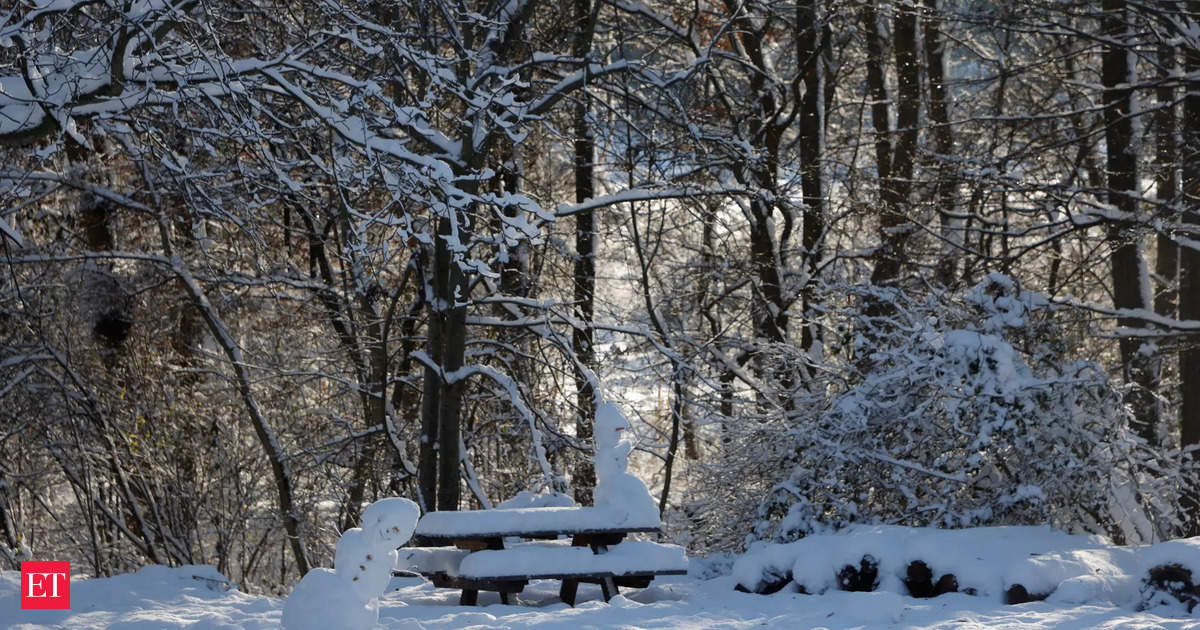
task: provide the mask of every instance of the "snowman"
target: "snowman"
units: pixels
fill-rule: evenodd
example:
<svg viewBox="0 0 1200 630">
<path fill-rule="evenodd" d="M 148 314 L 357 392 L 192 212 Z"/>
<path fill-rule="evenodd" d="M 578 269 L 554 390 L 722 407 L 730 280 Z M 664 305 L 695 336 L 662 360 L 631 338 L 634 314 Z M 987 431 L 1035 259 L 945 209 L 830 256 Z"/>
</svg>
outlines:
<svg viewBox="0 0 1200 630">
<path fill-rule="evenodd" d="M 396 549 L 409 540 L 419 517 L 419 509 L 414 502 L 401 498 L 388 498 L 373 503 L 362 514 L 362 527 L 349 529 L 339 539 L 335 553 L 334 569 L 316 568 L 307 573 L 296 586 L 284 605 L 282 623 L 284 630 L 370 630 L 376 627 L 379 613 L 378 601 L 389 581 L 397 556 Z"/>
<path fill-rule="evenodd" d="M 594 427 L 596 486 L 594 492 L 594 506 L 608 509 L 616 513 L 623 522 L 657 522 L 659 517 L 658 507 L 643 482 L 627 470 L 629 454 L 634 446 L 634 440 L 628 421 L 614 403 L 606 402 L 597 407 Z"/>
</svg>

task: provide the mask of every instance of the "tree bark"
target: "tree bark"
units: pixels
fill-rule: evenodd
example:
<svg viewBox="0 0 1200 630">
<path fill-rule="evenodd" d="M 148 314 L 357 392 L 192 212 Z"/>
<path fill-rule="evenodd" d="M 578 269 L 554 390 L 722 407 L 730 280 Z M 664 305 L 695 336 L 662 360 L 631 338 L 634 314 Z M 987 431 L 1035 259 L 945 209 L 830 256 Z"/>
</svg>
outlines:
<svg viewBox="0 0 1200 630">
<path fill-rule="evenodd" d="M 442 381 L 440 370 L 444 356 L 443 345 L 445 318 L 444 310 L 439 306 L 439 292 L 435 289 L 440 272 L 436 268 L 443 264 L 448 257 L 441 250 L 445 248 L 439 239 L 434 248 L 435 252 L 433 264 L 434 269 L 424 269 L 425 285 L 421 290 L 427 290 L 432 298 L 427 303 L 428 320 L 427 327 L 427 361 L 423 370 L 422 389 L 421 426 L 418 462 L 418 493 L 423 511 L 427 513 L 436 509 L 439 463 L 439 416 Z"/>
<path fill-rule="evenodd" d="M 862 4 L 862 24 L 867 38 L 867 80 L 868 92 L 871 103 L 871 117 L 874 130 L 874 144 L 876 160 L 876 172 L 880 183 L 890 178 L 892 145 L 891 140 L 889 97 L 886 84 L 886 75 L 884 61 L 884 40 L 876 8 L 876 0 Z"/>
<path fill-rule="evenodd" d="M 573 273 L 573 293 L 574 315 L 577 322 L 572 335 L 572 349 L 579 363 L 595 373 L 594 323 L 596 225 L 593 211 L 589 210 L 575 215 L 575 254 Z M 589 95 L 584 91 L 577 96 L 573 112 L 575 201 L 582 202 L 595 196 L 594 176 L 595 142 L 589 122 Z M 592 441 L 596 400 L 591 381 L 581 370 L 575 370 L 576 410 L 575 435 L 582 446 Z M 577 24 L 572 56 L 586 60 L 591 52 L 594 29 L 592 0 L 574 0 L 574 18 Z M 572 477 L 575 503 L 589 506 L 593 500 L 593 490 L 596 482 L 594 464 L 590 456 L 585 455 L 576 462 Z"/>
<path fill-rule="evenodd" d="M 937 166 L 934 188 L 938 209 L 940 237 L 939 257 L 935 267 L 935 279 L 942 287 L 950 287 L 957 276 L 958 262 L 962 240 L 961 224 L 956 207 L 957 193 L 956 170 L 948 159 L 954 152 L 953 130 L 950 123 L 949 106 L 945 79 L 946 61 L 945 49 L 946 41 L 941 30 L 938 0 L 925 0 L 925 18 L 923 24 L 923 34 L 929 96 L 929 109 L 928 114 L 934 141 L 934 161 Z"/>
<path fill-rule="evenodd" d="M 1175 49 L 1170 44 L 1160 44 L 1158 51 L 1158 79 L 1163 82 L 1156 92 L 1158 109 L 1154 116 L 1157 172 L 1156 177 L 1156 196 L 1161 209 L 1157 214 L 1171 220 L 1178 218 L 1173 208 L 1179 195 L 1180 184 L 1178 176 L 1179 158 L 1178 135 L 1178 119 L 1175 103 L 1176 91 L 1171 76 L 1177 66 Z M 1155 297 L 1155 313 L 1173 319 L 1177 314 L 1177 291 L 1175 285 L 1178 279 L 1179 248 L 1169 234 L 1159 232 L 1156 241 L 1156 251 L 1155 272 L 1161 286 Z"/>
<path fill-rule="evenodd" d="M 436 502 L 438 510 L 458 510 L 461 493 L 459 452 L 462 402 L 466 379 L 459 373 L 464 363 L 466 332 L 466 306 L 459 303 L 460 298 L 465 300 L 466 284 L 464 275 L 458 263 L 452 259 L 448 241 L 452 234 L 451 218 L 441 217 L 439 221 L 435 268 L 435 284 L 436 308 L 442 317 L 440 370 L 437 380 L 439 385 L 437 419 L 438 476 Z M 460 219 L 459 226 L 466 225 Z"/>
<path fill-rule="evenodd" d="M 1135 70 L 1131 67 L 1128 47 L 1117 43 L 1126 39 L 1127 25 L 1125 0 L 1104 0 L 1103 5 L 1102 29 L 1106 42 L 1102 60 L 1102 79 L 1104 87 L 1107 187 L 1109 204 L 1119 210 L 1123 216 L 1109 223 L 1106 236 L 1113 250 L 1111 261 L 1114 306 L 1119 309 L 1152 309 L 1148 273 L 1134 219 L 1138 212 L 1137 191 L 1137 156 L 1133 141 L 1132 96 Z M 1159 380 L 1159 364 L 1154 347 L 1137 338 L 1121 337 L 1119 344 L 1125 381 L 1133 386 L 1126 399 L 1134 414 L 1134 429 L 1151 445 L 1158 443 L 1159 413 L 1156 396 Z M 1139 328 L 1143 326 L 1139 318 L 1117 318 L 1121 327 Z"/>
<path fill-rule="evenodd" d="M 915 7 L 900 3 L 896 7 L 893 30 L 898 93 L 897 114 L 897 140 L 889 160 L 880 160 L 882 211 L 879 222 L 881 246 L 876 252 L 872 283 L 877 285 L 890 284 L 899 278 L 905 257 L 904 246 L 911 230 L 908 218 L 908 201 L 912 183 L 914 158 L 917 145 L 920 101 L 920 71 L 917 39 L 918 13 Z M 884 112 L 873 114 L 878 136 L 880 120 L 886 120 L 886 99 L 880 106 L 877 95 L 876 107 L 882 107 Z M 881 75 L 882 61 L 872 65 L 880 66 L 875 72 Z M 869 42 L 879 37 L 877 31 L 873 38 L 869 32 Z M 876 91 L 883 91 L 882 86 L 876 86 Z M 874 80 L 881 83 L 882 75 Z"/>
<path fill-rule="evenodd" d="M 802 292 L 801 316 L 804 322 L 801 332 L 801 348 L 806 351 L 811 350 L 817 338 L 816 327 L 811 322 L 811 309 L 822 250 L 821 246 L 825 227 L 825 186 L 822 161 L 824 156 L 826 92 L 823 52 L 825 45 L 819 10 L 819 0 L 803 0 L 797 4 L 797 60 L 804 79 L 804 91 L 799 107 L 799 141 L 804 212 L 801 239 L 807 275 Z"/>
</svg>

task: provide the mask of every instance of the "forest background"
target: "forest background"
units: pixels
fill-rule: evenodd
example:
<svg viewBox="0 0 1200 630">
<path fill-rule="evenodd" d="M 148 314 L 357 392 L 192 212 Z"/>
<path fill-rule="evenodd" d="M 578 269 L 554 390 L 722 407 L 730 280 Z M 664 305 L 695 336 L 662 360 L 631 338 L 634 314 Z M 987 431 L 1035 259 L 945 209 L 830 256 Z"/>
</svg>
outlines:
<svg viewBox="0 0 1200 630">
<path fill-rule="evenodd" d="M 329 564 L 337 535 L 376 497 L 410 496 L 427 509 L 487 508 L 522 491 L 563 493 L 590 504 L 591 421 L 598 401 L 622 402 L 641 436 L 636 468 L 658 496 L 670 537 L 698 553 L 741 550 L 749 540 L 788 540 L 858 521 L 947 526 L 1040 522 L 1135 543 L 1200 533 L 1194 457 L 1200 426 L 1200 2 L 1159 0 L 991 2 L 946 0 L 17 0 L 0 14 L 0 565 L 26 558 L 71 559 L 86 573 L 105 576 L 147 564 L 213 564 L 243 589 L 282 592 L 311 567 Z"/>
</svg>

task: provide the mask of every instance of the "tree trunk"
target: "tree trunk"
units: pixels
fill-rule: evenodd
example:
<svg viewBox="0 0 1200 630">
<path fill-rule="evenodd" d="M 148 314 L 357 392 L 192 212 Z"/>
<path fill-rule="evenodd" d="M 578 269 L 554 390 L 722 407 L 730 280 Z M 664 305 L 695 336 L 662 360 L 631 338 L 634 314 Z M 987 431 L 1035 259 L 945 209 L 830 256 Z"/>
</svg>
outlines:
<svg viewBox="0 0 1200 630">
<path fill-rule="evenodd" d="M 442 380 L 439 368 L 444 360 L 443 344 L 445 321 L 444 309 L 440 305 L 440 291 L 436 290 L 437 280 L 441 274 L 436 268 L 443 264 L 448 264 L 448 256 L 443 253 L 445 246 L 439 238 L 434 247 L 435 251 L 433 265 L 436 269 L 426 269 L 424 274 L 426 287 L 433 298 L 428 302 L 427 347 L 428 360 L 423 370 L 421 420 L 421 428 L 418 461 L 418 489 L 422 510 L 427 513 L 436 509 L 438 464 L 440 447 L 438 428 Z"/>
<path fill-rule="evenodd" d="M 879 285 L 892 283 L 899 278 L 905 257 L 904 246 L 910 232 L 908 213 L 908 201 L 912 183 L 913 167 L 918 135 L 920 96 L 920 71 L 917 39 L 918 13 L 915 7 L 901 3 L 896 6 L 896 15 L 893 28 L 896 67 L 898 83 L 897 124 L 897 140 L 887 165 L 887 175 L 883 174 L 884 160 L 879 163 L 882 180 L 882 212 L 879 225 L 881 245 L 877 251 L 872 283 Z M 885 113 L 873 115 L 886 121 L 886 100 L 882 106 Z M 882 61 L 878 65 L 877 73 L 881 72 Z M 877 135 L 880 127 L 876 120 Z"/>
<path fill-rule="evenodd" d="M 360 383 L 363 394 L 364 429 L 368 430 L 378 425 L 387 428 L 388 420 L 387 391 L 390 366 L 384 334 L 385 326 L 384 316 L 379 312 L 373 300 L 364 295 L 360 299 L 360 311 L 367 322 L 361 339 L 366 351 L 366 382 Z M 361 439 L 363 443 L 354 467 L 344 509 L 343 531 L 358 525 L 361 507 L 365 499 L 367 486 L 373 477 L 375 457 L 378 447 L 378 440 L 373 436 L 369 435 Z"/>
<path fill-rule="evenodd" d="M 823 171 L 826 85 L 822 54 L 825 44 L 821 35 L 825 32 L 819 17 L 819 0 L 803 0 L 797 4 L 797 60 L 803 74 L 805 89 L 800 103 L 799 128 L 799 141 L 804 211 L 801 240 L 807 275 L 802 292 L 802 317 L 804 324 L 801 333 L 801 348 L 806 351 L 811 350 L 817 338 L 816 327 L 810 323 L 813 294 L 821 256 L 821 246 L 825 225 L 825 187 Z"/>
<path fill-rule="evenodd" d="M 1158 50 L 1158 77 L 1162 84 L 1157 90 L 1157 110 L 1154 116 L 1157 172 L 1156 177 L 1156 194 L 1160 208 L 1159 215 L 1173 221 L 1177 219 L 1174 206 L 1179 195 L 1180 182 L 1178 178 L 1179 156 L 1178 137 L 1178 119 L 1174 103 L 1176 95 L 1171 75 L 1176 69 L 1176 54 L 1173 46 L 1162 44 Z M 1161 287 L 1155 296 L 1155 313 L 1172 319 L 1176 316 L 1177 298 L 1176 284 L 1178 277 L 1179 247 L 1168 234 L 1161 233 L 1157 236 L 1155 270 Z"/>
<path fill-rule="evenodd" d="M 1111 263 L 1114 306 L 1119 309 L 1152 309 L 1146 264 L 1133 219 L 1138 212 L 1137 191 L 1137 156 L 1133 144 L 1132 89 L 1134 74 L 1127 46 L 1116 43 L 1125 39 L 1127 28 L 1126 3 L 1122 0 L 1104 0 L 1103 5 L 1102 29 L 1107 41 L 1102 60 L 1106 133 L 1106 159 L 1108 202 L 1125 216 L 1108 224 L 1107 239 L 1113 248 Z M 1122 337 L 1119 342 L 1124 379 L 1133 386 L 1126 399 L 1133 410 L 1136 432 L 1151 444 L 1158 444 L 1159 414 L 1156 395 L 1159 379 L 1159 363 L 1153 346 L 1133 337 Z M 1118 318 L 1119 326 L 1137 328 L 1144 326 L 1139 318 Z"/>
<path fill-rule="evenodd" d="M 762 152 L 762 157 L 750 167 L 752 171 L 747 179 L 751 181 L 757 192 L 751 202 L 751 258 L 757 282 L 756 309 L 755 317 L 756 337 L 771 343 L 782 343 L 786 338 L 788 318 L 780 271 L 780 248 L 777 239 L 774 217 L 778 192 L 777 177 L 779 162 L 779 146 L 783 130 L 773 123 L 777 114 L 775 101 L 769 88 L 760 81 L 752 81 L 752 92 L 761 95 L 757 104 L 758 110 L 751 124 L 752 137 Z M 751 49 L 758 51 L 758 34 L 746 37 L 755 42 Z"/>
<path fill-rule="evenodd" d="M 439 475 L 437 499 L 438 510 L 458 510 L 461 492 L 460 474 L 461 414 L 466 381 L 464 376 L 457 374 L 464 364 L 466 333 L 466 306 L 457 306 L 447 314 L 445 335 L 446 349 L 443 366 L 445 372 L 439 412 Z M 466 288 L 456 263 L 452 271 L 452 287 Z"/>
<path fill-rule="evenodd" d="M 956 202 L 957 198 L 955 168 L 949 159 L 954 151 L 953 131 L 950 124 L 949 105 L 945 81 L 946 56 L 945 51 L 946 41 L 942 34 L 938 12 L 938 0 L 925 0 L 925 19 L 923 23 L 924 46 L 929 94 L 929 115 L 934 141 L 934 161 L 937 166 L 934 188 L 939 217 L 941 242 L 935 270 L 935 279 L 942 287 L 950 287 L 957 276 L 958 264 L 962 242 L 961 220 L 957 216 Z"/>
<path fill-rule="evenodd" d="M 862 4 L 862 21 L 867 40 L 867 82 L 870 101 L 876 160 L 876 170 L 878 178 L 881 183 L 890 178 L 892 146 L 891 142 L 889 96 L 887 91 L 884 61 L 884 42 L 875 5 L 875 0 Z"/>
<path fill-rule="evenodd" d="M 594 213 L 590 210 L 576 214 L 575 255 L 573 273 L 574 289 L 573 300 L 576 323 L 572 336 L 572 349 L 579 363 L 594 373 L 595 369 L 594 332 L 592 324 L 594 320 L 596 230 Z M 590 109 L 588 93 L 579 93 L 573 110 L 575 202 L 583 202 L 595 196 L 594 181 L 595 141 L 588 119 Z M 575 370 L 576 410 L 575 435 L 581 446 L 591 443 L 596 403 L 595 394 L 588 374 Z M 585 59 L 590 55 L 594 30 L 592 0 L 574 0 L 574 17 L 577 23 L 573 54 L 576 58 Z M 576 463 L 572 477 L 575 503 L 589 506 L 593 500 L 592 494 L 596 482 L 594 464 L 589 454 L 585 453 Z"/>
<path fill-rule="evenodd" d="M 440 314 L 444 328 L 440 331 L 440 372 L 438 376 L 437 427 L 438 475 L 436 499 L 437 510 L 458 510 L 461 493 L 459 451 L 462 402 L 466 379 L 458 373 L 464 364 L 466 333 L 466 306 L 458 304 L 460 299 L 465 300 L 466 285 L 464 275 L 459 265 L 452 257 L 447 239 L 451 238 L 453 225 L 450 218 L 439 218 L 435 262 L 435 308 Z M 464 217 L 458 217 L 458 226 L 464 226 Z"/>
</svg>

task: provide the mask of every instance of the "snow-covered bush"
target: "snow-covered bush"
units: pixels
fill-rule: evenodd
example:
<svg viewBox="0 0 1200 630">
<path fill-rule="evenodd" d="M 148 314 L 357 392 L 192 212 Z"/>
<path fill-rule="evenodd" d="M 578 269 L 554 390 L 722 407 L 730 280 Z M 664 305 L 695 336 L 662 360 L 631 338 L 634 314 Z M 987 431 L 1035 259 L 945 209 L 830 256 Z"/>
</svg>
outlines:
<svg viewBox="0 0 1200 630">
<path fill-rule="evenodd" d="M 1049 524 L 1066 530 L 1103 533 L 1128 542 L 1155 539 L 1160 533 L 1146 504 L 1147 488 L 1170 462 L 1154 462 L 1128 427 L 1128 413 L 1117 390 L 1097 363 L 1070 359 L 1056 308 L 1043 296 L 1021 289 L 1012 279 L 995 273 L 962 296 L 911 298 L 899 290 L 858 289 L 858 297 L 888 302 L 884 316 L 856 314 L 849 340 L 857 373 L 824 413 L 790 417 L 789 430 L 794 449 L 780 467 L 792 472 L 773 488 L 761 506 L 755 538 L 782 541 L 858 522 L 961 527 L 989 524 Z M 1156 475 L 1145 474 L 1152 463 Z"/>
</svg>

